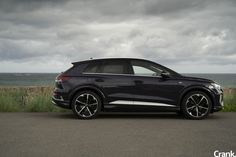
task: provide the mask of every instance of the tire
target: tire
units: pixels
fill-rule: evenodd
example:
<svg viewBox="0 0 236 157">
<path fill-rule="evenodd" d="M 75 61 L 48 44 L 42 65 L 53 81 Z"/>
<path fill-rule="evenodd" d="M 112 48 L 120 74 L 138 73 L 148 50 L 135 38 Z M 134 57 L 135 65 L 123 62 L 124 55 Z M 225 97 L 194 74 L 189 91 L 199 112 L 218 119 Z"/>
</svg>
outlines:
<svg viewBox="0 0 236 157">
<path fill-rule="evenodd" d="M 181 109 L 185 118 L 197 120 L 203 119 L 207 118 L 212 108 L 212 102 L 209 96 L 205 93 L 201 91 L 194 91 L 190 92 L 184 97 L 181 105 Z"/>
<path fill-rule="evenodd" d="M 101 110 L 101 98 L 95 93 L 91 91 L 82 91 L 78 93 L 74 96 L 74 97 L 72 101 L 72 110 L 76 117 L 80 119 L 91 119 L 97 117 Z"/>
</svg>

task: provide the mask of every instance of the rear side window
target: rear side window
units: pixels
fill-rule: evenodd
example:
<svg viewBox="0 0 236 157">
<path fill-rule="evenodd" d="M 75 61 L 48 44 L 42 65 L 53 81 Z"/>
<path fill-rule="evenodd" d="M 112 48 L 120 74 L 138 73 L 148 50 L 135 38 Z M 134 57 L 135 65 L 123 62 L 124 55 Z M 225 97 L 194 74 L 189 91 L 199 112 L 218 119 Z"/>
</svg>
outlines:
<svg viewBox="0 0 236 157">
<path fill-rule="evenodd" d="M 112 64 L 114 65 L 110 64 L 111 65 L 108 64 L 103 66 L 102 73 L 111 73 L 120 74 L 124 73 L 124 69 L 122 65 L 116 65 Z"/>
<path fill-rule="evenodd" d="M 128 63 L 127 65 L 126 61 L 118 60 L 104 60 L 106 61 L 98 62 L 90 63 L 85 69 L 83 72 L 86 73 L 104 73 L 108 74 L 106 73 L 113 74 L 127 74 L 128 72 Z"/>
<path fill-rule="evenodd" d="M 97 73 L 99 68 L 99 63 L 91 63 L 85 68 L 84 73 Z"/>
<path fill-rule="evenodd" d="M 118 60 L 111 60 L 107 61 L 104 61 L 101 67 L 101 71 L 99 72 L 104 73 L 119 74 L 127 74 L 128 72 L 127 64 L 126 61 Z"/>
</svg>

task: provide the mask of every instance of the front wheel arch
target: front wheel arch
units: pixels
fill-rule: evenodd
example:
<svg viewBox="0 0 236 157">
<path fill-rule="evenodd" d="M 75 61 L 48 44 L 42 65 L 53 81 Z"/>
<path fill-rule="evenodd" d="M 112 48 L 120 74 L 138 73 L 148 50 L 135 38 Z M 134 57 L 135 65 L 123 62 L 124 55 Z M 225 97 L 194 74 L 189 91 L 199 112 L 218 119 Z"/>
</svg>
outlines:
<svg viewBox="0 0 236 157">
<path fill-rule="evenodd" d="M 194 88 L 190 88 L 186 90 L 182 93 L 179 101 L 178 104 L 180 107 L 180 111 L 181 109 L 181 105 L 183 102 L 184 97 L 189 93 L 195 91 L 199 91 L 203 92 L 208 95 L 212 103 L 212 108 L 210 112 L 211 113 L 213 113 L 214 107 L 214 99 L 212 93 L 211 95 L 211 90 L 210 92 L 207 88 L 203 87 L 192 87 Z"/>
</svg>

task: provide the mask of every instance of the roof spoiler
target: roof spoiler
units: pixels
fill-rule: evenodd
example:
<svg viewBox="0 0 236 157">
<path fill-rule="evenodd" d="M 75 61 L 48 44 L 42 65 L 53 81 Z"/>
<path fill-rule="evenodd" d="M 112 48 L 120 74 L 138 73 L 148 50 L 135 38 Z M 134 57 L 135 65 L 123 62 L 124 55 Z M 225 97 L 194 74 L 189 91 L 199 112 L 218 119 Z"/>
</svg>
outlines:
<svg viewBox="0 0 236 157">
<path fill-rule="evenodd" d="M 76 65 L 74 64 L 79 64 L 90 60 L 85 60 L 83 61 L 73 62 L 70 64 Z M 93 60 L 93 58 L 91 56 L 90 59 L 91 60 Z"/>
</svg>

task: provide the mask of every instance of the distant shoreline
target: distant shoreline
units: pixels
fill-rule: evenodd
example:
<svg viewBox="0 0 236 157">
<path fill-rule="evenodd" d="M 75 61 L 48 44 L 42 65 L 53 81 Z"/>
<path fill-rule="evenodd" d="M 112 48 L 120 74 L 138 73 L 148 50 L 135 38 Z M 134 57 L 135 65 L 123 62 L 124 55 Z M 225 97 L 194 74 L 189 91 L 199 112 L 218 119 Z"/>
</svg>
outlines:
<svg viewBox="0 0 236 157">
<path fill-rule="evenodd" d="M 60 73 L 0 73 L 0 86 L 47 86 L 53 86 L 56 76 Z M 222 88 L 236 88 L 236 73 L 182 73 L 182 75 L 187 76 L 200 78 L 204 78 L 212 80 L 216 82 L 222 86 Z"/>
<path fill-rule="evenodd" d="M 52 85 L 46 85 L 44 86 L 0 86 L 0 89 L 15 89 L 13 88 L 18 89 L 27 89 L 40 88 L 44 89 L 45 88 L 54 88 L 54 86 Z M 227 94 L 236 93 L 236 87 L 225 87 L 227 88 L 223 88 L 224 93 Z"/>
</svg>

